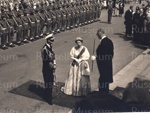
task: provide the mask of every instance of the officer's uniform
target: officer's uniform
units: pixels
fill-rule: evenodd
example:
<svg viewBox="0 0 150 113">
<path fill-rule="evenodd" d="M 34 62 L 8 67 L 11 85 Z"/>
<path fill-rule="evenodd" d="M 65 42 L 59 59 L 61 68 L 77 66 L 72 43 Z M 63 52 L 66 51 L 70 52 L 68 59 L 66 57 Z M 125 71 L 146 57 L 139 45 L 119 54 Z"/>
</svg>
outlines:
<svg viewBox="0 0 150 113">
<path fill-rule="evenodd" d="M 51 44 L 46 43 L 42 49 L 41 51 L 43 63 L 43 67 L 42 69 L 44 81 L 45 88 L 46 100 L 48 103 L 52 105 L 52 93 L 54 78 L 54 72 L 56 68 L 55 54 Z M 44 39 L 49 40 L 54 40 L 54 38 L 52 34 L 49 35 Z"/>
</svg>

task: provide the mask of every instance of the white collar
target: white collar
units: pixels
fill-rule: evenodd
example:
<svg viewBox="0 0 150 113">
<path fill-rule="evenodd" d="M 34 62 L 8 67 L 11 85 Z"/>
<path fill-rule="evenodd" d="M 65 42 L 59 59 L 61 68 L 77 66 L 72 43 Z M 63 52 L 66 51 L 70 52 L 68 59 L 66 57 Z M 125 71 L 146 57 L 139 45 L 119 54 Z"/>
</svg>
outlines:
<svg viewBox="0 0 150 113">
<path fill-rule="evenodd" d="M 104 35 L 100 40 L 100 44 L 105 37 L 106 39 L 106 35 Z"/>
<path fill-rule="evenodd" d="M 107 37 L 105 36 L 107 35 L 104 35 L 101 39 L 101 40 Z"/>
<path fill-rule="evenodd" d="M 133 12 L 131 11 L 133 10 L 129 9 L 130 12 Z"/>
<path fill-rule="evenodd" d="M 51 48 L 50 44 L 46 43 L 46 45 L 50 48 Z"/>
</svg>

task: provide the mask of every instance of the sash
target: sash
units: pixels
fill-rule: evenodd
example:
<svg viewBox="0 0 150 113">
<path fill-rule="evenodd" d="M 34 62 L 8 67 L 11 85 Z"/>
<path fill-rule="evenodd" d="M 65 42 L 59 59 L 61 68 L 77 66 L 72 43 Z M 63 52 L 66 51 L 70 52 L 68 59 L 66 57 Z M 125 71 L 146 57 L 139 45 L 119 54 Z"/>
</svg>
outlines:
<svg viewBox="0 0 150 113">
<path fill-rule="evenodd" d="M 79 54 L 78 54 L 76 58 L 79 59 L 85 51 L 85 48 L 83 48 Z M 73 60 L 72 65 L 73 66 L 77 63 L 75 62 L 77 61 Z"/>
</svg>

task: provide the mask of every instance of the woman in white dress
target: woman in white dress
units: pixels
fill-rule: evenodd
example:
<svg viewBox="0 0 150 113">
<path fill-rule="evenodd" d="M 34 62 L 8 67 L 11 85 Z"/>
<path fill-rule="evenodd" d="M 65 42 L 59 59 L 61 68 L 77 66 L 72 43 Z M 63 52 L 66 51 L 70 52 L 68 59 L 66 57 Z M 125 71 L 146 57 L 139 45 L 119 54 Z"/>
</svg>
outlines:
<svg viewBox="0 0 150 113">
<path fill-rule="evenodd" d="M 65 80 L 65 85 L 66 86 L 62 87 L 62 91 L 67 95 L 80 96 L 84 96 L 88 94 L 91 90 L 90 81 L 90 72 L 89 65 L 87 60 L 89 60 L 90 56 L 88 49 L 84 46 L 82 45 L 83 43 L 83 39 L 79 37 L 77 37 L 75 41 L 76 45 L 76 46 L 73 47 L 70 52 L 70 55 L 73 61 L 72 62 L 70 66 L 70 70 L 66 81 Z"/>
</svg>

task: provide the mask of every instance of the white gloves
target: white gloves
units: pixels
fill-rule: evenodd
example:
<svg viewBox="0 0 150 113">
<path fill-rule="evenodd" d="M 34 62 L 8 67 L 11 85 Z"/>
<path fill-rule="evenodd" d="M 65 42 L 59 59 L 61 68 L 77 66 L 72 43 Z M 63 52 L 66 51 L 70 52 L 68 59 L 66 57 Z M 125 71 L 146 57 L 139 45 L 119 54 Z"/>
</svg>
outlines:
<svg viewBox="0 0 150 113">
<path fill-rule="evenodd" d="M 75 59 L 77 63 L 80 63 L 81 61 L 81 59 Z"/>
<path fill-rule="evenodd" d="M 96 58 L 96 56 L 92 55 L 91 58 L 91 60 L 95 60 Z"/>
</svg>

